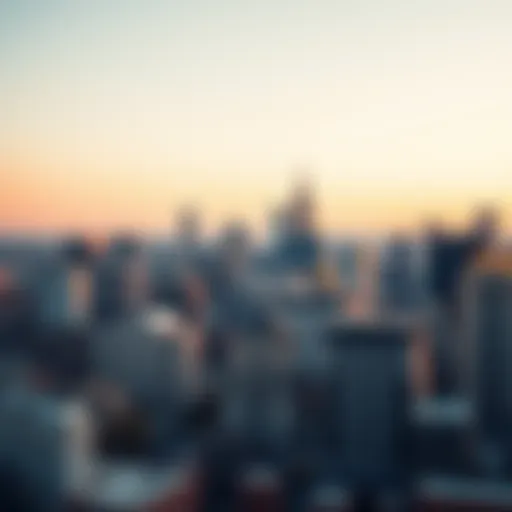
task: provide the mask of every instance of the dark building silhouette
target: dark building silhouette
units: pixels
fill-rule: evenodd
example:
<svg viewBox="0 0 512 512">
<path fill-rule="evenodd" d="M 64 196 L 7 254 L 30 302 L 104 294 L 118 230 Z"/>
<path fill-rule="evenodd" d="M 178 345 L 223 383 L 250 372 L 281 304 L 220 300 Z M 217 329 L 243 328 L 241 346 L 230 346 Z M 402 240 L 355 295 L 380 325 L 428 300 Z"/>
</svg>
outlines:
<svg viewBox="0 0 512 512">
<path fill-rule="evenodd" d="M 379 291 L 380 299 L 380 308 L 383 312 L 391 314 L 397 314 L 411 312 L 418 304 L 417 288 L 416 277 L 414 273 L 414 256 L 412 242 L 404 236 L 394 235 L 386 245 L 381 258 Z"/>
<path fill-rule="evenodd" d="M 471 229 L 463 234 L 455 234 L 446 232 L 436 227 L 431 230 L 428 236 L 426 251 L 428 255 L 428 275 L 429 289 L 434 301 L 442 307 L 456 313 L 460 305 L 460 295 L 462 278 L 476 258 L 491 246 L 495 241 L 497 229 L 497 217 L 493 211 L 485 209 L 479 212 Z"/>
<path fill-rule="evenodd" d="M 376 324 L 364 322 L 343 322 L 333 327 L 329 335 L 329 351 L 338 395 L 334 404 L 337 416 L 338 448 L 337 456 L 342 474 L 350 486 L 364 497 L 383 490 L 406 486 L 410 473 L 410 435 L 408 415 L 411 395 L 406 377 L 406 357 L 409 334 L 409 327 L 401 324 Z"/>
<path fill-rule="evenodd" d="M 504 470 L 504 465 L 512 463 L 512 409 L 511 405 L 512 387 L 512 329 L 510 309 L 512 298 L 512 253 L 505 251 L 490 251 L 477 262 L 468 279 L 466 290 L 466 314 L 468 343 L 466 356 L 470 373 L 469 388 L 476 402 L 480 432 L 488 450 L 495 453 L 498 458 L 494 467 L 491 459 L 489 471 Z"/>
<path fill-rule="evenodd" d="M 144 290 L 136 289 L 133 278 L 135 273 L 140 269 L 138 259 L 141 254 L 142 248 L 141 242 L 134 237 L 122 235 L 113 238 L 105 253 L 97 261 L 95 266 L 94 301 L 95 317 L 100 320 L 111 320 L 133 312 L 140 304 L 144 297 Z"/>
</svg>

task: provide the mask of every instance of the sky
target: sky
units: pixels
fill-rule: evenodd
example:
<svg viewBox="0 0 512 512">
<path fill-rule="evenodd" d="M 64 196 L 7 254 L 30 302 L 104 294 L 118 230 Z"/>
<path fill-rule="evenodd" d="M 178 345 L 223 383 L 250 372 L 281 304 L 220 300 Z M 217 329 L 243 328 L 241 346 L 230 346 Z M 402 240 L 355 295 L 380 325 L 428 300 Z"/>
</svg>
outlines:
<svg viewBox="0 0 512 512">
<path fill-rule="evenodd" d="M 316 180 L 320 223 L 324 231 L 407 229 L 429 216 L 440 216 L 452 224 L 462 223 L 476 203 L 491 202 L 501 208 L 506 226 L 512 229 L 512 2 L 505 0 L 29 0 L 0 0 L 0 230 L 79 230 L 100 231 L 130 227 L 151 231 L 170 230 L 175 210 L 190 203 L 200 206 L 207 230 L 214 230 L 228 219 L 242 217 L 258 230 L 265 230 L 269 209 L 278 202 L 298 174 L 306 172 Z"/>
</svg>

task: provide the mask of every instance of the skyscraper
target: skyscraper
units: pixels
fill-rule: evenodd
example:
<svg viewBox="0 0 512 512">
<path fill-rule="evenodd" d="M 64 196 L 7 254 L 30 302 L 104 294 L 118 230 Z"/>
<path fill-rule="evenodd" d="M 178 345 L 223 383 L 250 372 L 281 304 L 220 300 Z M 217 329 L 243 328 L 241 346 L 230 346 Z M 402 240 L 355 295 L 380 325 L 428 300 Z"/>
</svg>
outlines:
<svg viewBox="0 0 512 512">
<path fill-rule="evenodd" d="M 36 288 L 36 299 L 39 319 L 43 327 L 53 330 L 74 325 L 85 324 L 89 317 L 92 297 L 92 276 L 91 267 L 93 259 L 93 254 L 86 241 L 81 239 L 73 239 L 64 241 L 52 250 L 41 256 L 37 264 L 37 272 L 35 276 Z"/>
<path fill-rule="evenodd" d="M 316 208 L 314 191 L 308 183 L 301 181 L 296 187 L 287 201 L 281 214 L 283 219 L 281 243 L 278 252 L 282 266 L 287 270 L 293 272 L 308 273 L 314 271 L 318 260 L 319 246 L 316 227 Z"/>
<path fill-rule="evenodd" d="M 404 480 L 408 470 L 408 432 L 407 413 L 410 395 L 406 374 L 406 358 L 409 335 L 409 325 L 394 323 L 374 323 L 370 321 L 341 322 L 332 328 L 329 338 L 330 361 L 337 392 L 337 403 L 333 404 L 338 419 L 337 426 L 339 434 L 339 452 L 337 456 L 342 466 L 342 472 L 352 485 L 367 490 L 375 490 L 395 485 Z"/>
<path fill-rule="evenodd" d="M 468 370 L 468 383 L 477 407 L 481 435 L 488 446 L 494 446 L 495 451 L 504 453 L 505 447 L 510 456 L 512 445 L 512 437 L 510 433 L 512 426 L 512 317 L 510 313 L 512 309 L 512 252 L 496 250 L 483 255 L 477 262 L 468 278 L 466 292 L 466 323 L 469 346 L 460 354 Z"/>
<path fill-rule="evenodd" d="M 95 306 L 97 315 L 101 319 L 113 318 L 125 315 L 142 306 L 147 298 L 147 282 L 146 273 L 147 269 L 142 246 L 140 242 L 131 236 L 119 236 L 112 239 L 107 251 L 97 263 L 95 279 Z"/>
<path fill-rule="evenodd" d="M 396 314 L 411 312 L 417 303 L 417 291 L 414 273 L 413 262 L 413 252 L 412 241 L 400 236 L 394 236 L 385 247 L 380 260 L 380 285 L 379 289 L 380 301 L 380 309 L 387 313 Z"/>
</svg>

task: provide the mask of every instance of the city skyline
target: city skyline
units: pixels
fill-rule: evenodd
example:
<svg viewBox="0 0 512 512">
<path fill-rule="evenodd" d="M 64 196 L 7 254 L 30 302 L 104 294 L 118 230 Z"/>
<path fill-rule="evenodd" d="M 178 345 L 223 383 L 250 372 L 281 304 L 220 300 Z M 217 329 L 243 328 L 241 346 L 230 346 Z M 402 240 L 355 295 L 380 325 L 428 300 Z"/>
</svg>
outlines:
<svg viewBox="0 0 512 512">
<path fill-rule="evenodd" d="M 305 2 L 292 6 L 283 0 L 242 5 L 231 0 L 179 2 L 72 2 L 0 1 L 0 170 L 5 197 L 0 208 L 0 231 L 106 231 L 125 228 L 162 232 L 168 230 L 175 211 L 183 204 L 196 203 L 204 214 L 207 233 L 233 217 L 244 217 L 260 234 L 266 227 L 268 210 L 281 200 L 298 167 L 307 166 L 318 184 L 320 226 L 330 234 L 354 230 L 376 231 L 416 227 L 425 217 L 438 216 L 450 223 L 463 224 L 474 205 L 491 203 L 502 211 L 506 231 L 512 229 L 512 149 L 506 136 L 512 131 L 511 4 L 505 1 L 357 2 Z"/>
</svg>

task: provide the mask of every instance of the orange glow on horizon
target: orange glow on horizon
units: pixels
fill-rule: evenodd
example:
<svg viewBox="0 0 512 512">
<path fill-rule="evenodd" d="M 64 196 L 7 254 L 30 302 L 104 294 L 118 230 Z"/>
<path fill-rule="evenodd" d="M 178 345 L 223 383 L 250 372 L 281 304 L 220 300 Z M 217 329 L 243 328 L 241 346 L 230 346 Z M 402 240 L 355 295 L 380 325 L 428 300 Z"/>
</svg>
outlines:
<svg viewBox="0 0 512 512">
<path fill-rule="evenodd" d="M 8 191 L 0 205 L 0 231 L 83 231 L 93 235 L 104 235 L 112 231 L 130 229 L 150 233 L 166 233 L 174 229 L 175 215 L 179 207 L 192 201 L 200 207 L 205 233 L 212 234 L 225 222 L 237 216 L 246 219 L 257 234 L 263 234 L 268 227 L 270 208 L 284 198 L 276 195 L 273 184 L 260 182 L 248 183 L 242 180 L 230 182 L 220 180 L 212 182 L 208 178 L 193 185 L 180 183 L 176 173 L 149 174 L 142 171 L 116 172 L 114 178 L 107 172 L 89 172 L 75 164 L 73 173 L 40 160 L 37 164 L 19 159 L 4 160 L 2 167 L 3 188 Z M 409 231 L 419 229 L 426 218 L 436 217 L 446 224 L 460 226 L 466 223 L 473 207 L 480 204 L 477 193 L 472 197 L 462 194 L 437 194 L 432 191 L 370 188 L 361 182 L 357 187 L 340 179 L 337 186 L 319 188 L 318 197 L 318 225 L 322 232 L 336 234 L 345 231 L 367 231 L 377 233 L 396 230 Z M 501 210 L 505 230 L 512 228 L 512 201 L 499 202 L 494 205 Z"/>
</svg>

